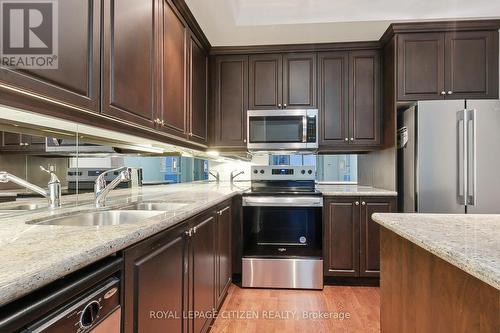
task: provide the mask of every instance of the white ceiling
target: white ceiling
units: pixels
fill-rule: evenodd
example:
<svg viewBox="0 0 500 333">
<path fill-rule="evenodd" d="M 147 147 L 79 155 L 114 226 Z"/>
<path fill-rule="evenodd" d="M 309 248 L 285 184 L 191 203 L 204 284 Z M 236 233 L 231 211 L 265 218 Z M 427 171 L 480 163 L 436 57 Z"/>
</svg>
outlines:
<svg viewBox="0 0 500 333">
<path fill-rule="evenodd" d="M 271 44 L 311 43 L 378 40 L 390 23 L 401 21 L 442 20 L 451 19 L 500 18 L 500 0 L 350 0 L 185 0 L 210 42 L 214 46 L 258 45 Z"/>
</svg>

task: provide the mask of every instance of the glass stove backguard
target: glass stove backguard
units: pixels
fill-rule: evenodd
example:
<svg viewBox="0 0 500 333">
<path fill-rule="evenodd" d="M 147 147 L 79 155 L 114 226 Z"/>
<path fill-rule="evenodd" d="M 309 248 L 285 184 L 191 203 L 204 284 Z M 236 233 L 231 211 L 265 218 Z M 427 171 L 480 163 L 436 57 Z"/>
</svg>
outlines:
<svg viewBox="0 0 500 333">
<path fill-rule="evenodd" d="M 250 117 L 249 132 L 249 139 L 251 143 L 294 143 L 303 141 L 303 116 L 264 116 L 260 117 Z"/>
</svg>

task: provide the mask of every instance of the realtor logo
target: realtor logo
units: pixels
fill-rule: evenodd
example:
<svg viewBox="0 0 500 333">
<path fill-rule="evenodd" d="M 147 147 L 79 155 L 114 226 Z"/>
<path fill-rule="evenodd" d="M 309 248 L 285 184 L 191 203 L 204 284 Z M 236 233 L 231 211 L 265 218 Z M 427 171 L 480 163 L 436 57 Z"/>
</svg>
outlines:
<svg viewBox="0 0 500 333">
<path fill-rule="evenodd" d="M 0 66 L 5 67 L 29 69 L 58 69 L 58 8 L 57 0 L 0 0 L 0 16 L 1 20 L 0 29 L 1 40 L 0 49 L 0 54 L 1 58 Z"/>
</svg>

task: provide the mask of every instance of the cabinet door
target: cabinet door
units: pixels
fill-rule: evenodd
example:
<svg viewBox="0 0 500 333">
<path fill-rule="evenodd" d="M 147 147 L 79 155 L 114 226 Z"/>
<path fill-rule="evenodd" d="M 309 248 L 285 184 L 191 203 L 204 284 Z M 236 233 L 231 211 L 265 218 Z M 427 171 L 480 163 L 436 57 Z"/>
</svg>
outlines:
<svg viewBox="0 0 500 333">
<path fill-rule="evenodd" d="M 348 71 L 349 69 L 347 52 L 330 52 L 326 53 L 320 53 L 318 57 L 319 67 L 319 82 L 320 144 L 323 147 L 327 147 L 348 146 L 348 132 L 349 127 L 348 108 L 348 84 L 349 80 Z"/>
<path fill-rule="evenodd" d="M 218 56 L 215 61 L 215 65 L 214 74 L 215 78 L 214 93 L 215 99 L 214 135 L 213 142 L 214 146 L 221 148 L 222 147 L 246 149 L 246 113 L 248 106 L 248 56 Z"/>
<path fill-rule="evenodd" d="M 228 288 L 231 282 L 231 262 L 232 258 L 231 253 L 232 246 L 231 237 L 231 225 L 232 223 L 231 204 L 223 206 L 218 210 L 216 244 L 217 248 L 216 257 L 216 278 L 217 288 L 216 292 L 217 302 L 217 309 L 221 305 Z"/>
<path fill-rule="evenodd" d="M 161 5 L 161 0 L 122 0 L 118 1 L 104 1 L 103 52 L 103 78 L 102 101 L 102 112 L 107 115 L 141 125 L 152 127 L 154 117 L 157 113 L 156 94 L 155 90 L 158 86 L 157 65 L 157 28 Z"/>
<path fill-rule="evenodd" d="M 186 331 L 187 327 L 181 316 L 186 309 L 184 276 L 187 263 L 186 244 L 184 233 L 187 225 L 180 226 L 142 242 L 124 251 L 125 268 L 124 277 L 124 333 L 137 333 L 146 332 L 151 333 L 172 332 L 181 333 Z M 167 318 L 156 319 L 150 316 L 150 311 L 168 311 Z"/>
<path fill-rule="evenodd" d="M 358 198 L 334 198 L 325 200 L 324 240 L 324 274 L 327 276 L 344 276 L 355 277 L 359 275 L 359 221 L 360 211 Z"/>
<path fill-rule="evenodd" d="M 23 139 L 23 135 L 15 133 L 6 132 L 2 132 L 2 145 L 1 147 L 3 151 L 17 151 L 24 150 L 24 145 L 25 143 Z"/>
<path fill-rule="evenodd" d="M 296 54 L 285 54 L 283 57 L 283 108 L 313 108 L 317 106 L 316 93 L 316 75 L 317 71 L 316 60 L 316 53 L 298 53 Z"/>
<path fill-rule="evenodd" d="M 381 141 L 381 94 L 380 55 L 378 50 L 369 50 L 365 51 L 356 51 L 350 52 L 350 81 L 349 107 L 350 131 L 349 142 L 354 145 L 367 146 L 379 145 Z"/>
<path fill-rule="evenodd" d="M 187 73 L 186 69 L 187 59 L 186 55 L 187 31 L 186 25 L 178 12 L 169 1 L 164 1 L 163 34 L 163 74 L 162 97 L 161 111 L 162 129 L 174 135 L 184 137 L 187 133 L 186 83 Z"/>
<path fill-rule="evenodd" d="M 216 221 L 214 212 L 210 212 L 210 214 L 205 214 L 195 220 L 193 237 L 191 239 L 191 249 L 190 282 L 192 293 L 192 309 L 193 313 L 208 313 L 214 310 L 216 305 L 215 298 L 216 283 L 215 280 L 215 255 L 216 251 L 215 246 Z M 196 316 L 192 322 L 192 332 L 199 333 L 208 331 L 211 319 L 200 316 Z"/>
<path fill-rule="evenodd" d="M 72 1 L 58 1 L 58 8 L 59 41 L 58 50 L 58 69 L 36 69 L 31 70 L 0 67 L 0 82 L 34 93 L 48 99 L 70 104 L 88 110 L 99 112 L 99 104 L 100 38 L 101 0 L 76 0 Z"/>
<path fill-rule="evenodd" d="M 380 275 L 380 246 L 379 225 L 371 219 L 373 213 L 390 213 L 395 212 L 395 198 L 361 198 L 360 234 L 360 276 L 377 277 Z"/>
<path fill-rule="evenodd" d="M 397 35 L 398 43 L 398 100 L 403 101 L 411 101 L 429 99 L 444 99 L 443 93 L 445 89 L 444 78 L 445 69 L 444 65 L 445 53 L 445 37 L 444 33 L 410 33 Z"/>
<path fill-rule="evenodd" d="M 190 49 L 190 95 L 190 133 L 189 131 L 190 140 L 193 140 L 203 144 L 207 144 L 207 80 L 208 76 L 207 67 L 207 56 L 203 48 L 194 36 L 191 36 Z"/>
<path fill-rule="evenodd" d="M 73 105 L 88 110 L 99 112 L 100 70 L 100 14 L 101 0 L 76 0 L 72 1 L 58 1 L 58 33 L 59 37 L 58 50 L 58 69 L 38 69 L 34 70 L 0 67 L 0 82 L 19 88 L 52 100 Z"/>
<path fill-rule="evenodd" d="M 249 109 L 277 109 L 282 107 L 283 102 L 282 93 L 283 95 L 282 86 L 283 77 L 282 70 L 282 56 L 279 54 L 267 54 L 263 55 L 251 55 L 249 58 Z"/>
<path fill-rule="evenodd" d="M 445 85 L 447 94 L 446 98 L 460 99 L 469 98 L 498 98 L 498 84 L 499 80 L 498 59 L 498 31 L 468 31 L 464 32 L 458 32 L 446 33 L 446 83 Z"/>
</svg>

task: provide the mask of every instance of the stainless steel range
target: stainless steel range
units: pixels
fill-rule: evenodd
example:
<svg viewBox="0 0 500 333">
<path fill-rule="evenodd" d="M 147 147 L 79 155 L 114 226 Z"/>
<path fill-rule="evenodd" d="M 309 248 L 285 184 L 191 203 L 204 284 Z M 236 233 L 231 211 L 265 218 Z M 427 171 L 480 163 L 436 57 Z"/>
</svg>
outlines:
<svg viewBox="0 0 500 333">
<path fill-rule="evenodd" d="M 243 243 L 242 283 L 243 287 L 278 288 L 317 289 L 323 289 L 322 229 L 322 215 L 323 199 L 321 194 L 315 190 L 315 168 L 302 166 L 253 166 L 251 176 L 251 190 L 243 195 Z"/>
</svg>

